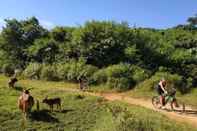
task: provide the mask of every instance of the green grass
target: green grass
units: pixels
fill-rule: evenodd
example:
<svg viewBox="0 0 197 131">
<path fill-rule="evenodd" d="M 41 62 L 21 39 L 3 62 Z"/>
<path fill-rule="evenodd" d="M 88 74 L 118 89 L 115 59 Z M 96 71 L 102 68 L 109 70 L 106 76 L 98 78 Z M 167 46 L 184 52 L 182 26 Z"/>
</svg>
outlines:
<svg viewBox="0 0 197 131">
<path fill-rule="evenodd" d="M 73 86 L 74 89 L 78 86 L 74 84 L 38 81 L 33 81 L 27 80 L 19 81 L 17 90 L 11 89 L 6 88 L 7 77 L 0 76 L 0 130 L 5 131 L 20 131 L 24 129 L 28 131 L 59 131 L 63 130 L 68 131 L 178 131 L 195 131 L 195 129 L 186 124 L 176 122 L 169 119 L 163 115 L 154 111 L 137 106 L 130 105 L 119 102 L 111 102 L 107 101 L 100 97 L 88 96 L 82 92 L 70 92 L 63 89 Z M 34 106 L 33 111 L 31 116 L 24 124 L 22 117 L 22 115 L 16 104 L 19 96 L 21 92 L 19 87 L 27 87 L 25 88 L 33 87 L 31 92 L 35 99 L 39 99 L 40 101 L 46 96 L 51 97 L 60 96 L 63 102 L 62 110 L 61 112 L 57 111 L 51 112 L 49 111 L 47 106 L 41 103 L 40 104 L 40 111 L 36 111 Z"/>
</svg>

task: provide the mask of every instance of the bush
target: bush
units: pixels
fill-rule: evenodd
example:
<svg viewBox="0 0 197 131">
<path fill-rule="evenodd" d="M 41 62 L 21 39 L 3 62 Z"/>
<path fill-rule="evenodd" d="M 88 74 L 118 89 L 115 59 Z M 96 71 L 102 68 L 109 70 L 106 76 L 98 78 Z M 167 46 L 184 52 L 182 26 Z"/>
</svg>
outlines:
<svg viewBox="0 0 197 131">
<path fill-rule="evenodd" d="M 138 85 L 137 84 L 137 88 L 142 88 L 144 90 L 150 91 L 154 89 L 155 87 L 163 77 L 164 78 L 167 80 L 167 87 L 168 89 L 175 88 L 182 92 L 183 93 L 184 93 L 185 83 L 184 84 L 183 80 L 182 76 L 181 76 L 177 74 L 172 74 L 168 72 L 156 72 L 151 78 L 146 80 Z"/>
<path fill-rule="evenodd" d="M 97 84 L 105 84 L 109 87 L 112 88 L 117 88 L 125 90 L 126 89 L 130 89 L 136 85 L 134 84 L 136 84 L 144 80 L 149 77 L 149 72 L 139 67 L 133 65 L 127 64 L 120 64 L 116 65 L 113 65 L 103 69 L 101 69 L 94 73 L 93 78 L 94 82 Z"/>
<path fill-rule="evenodd" d="M 80 61 L 78 62 L 72 62 L 68 64 L 70 64 L 69 67 L 70 67 L 67 75 L 67 79 L 71 81 L 77 81 L 81 76 L 80 77 L 80 73 L 83 69 L 83 66 L 86 64 Z"/>
<path fill-rule="evenodd" d="M 68 77 L 68 73 L 70 69 L 70 64 L 68 63 L 59 64 L 61 63 L 57 64 L 57 73 L 60 80 L 68 80 L 67 75 Z"/>
<path fill-rule="evenodd" d="M 34 79 L 40 79 L 41 72 L 42 68 L 42 64 L 36 63 L 30 63 L 23 72 L 23 76 L 27 78 Z"/>
<path fill-rule="evenodd" d="M 131 65 L 131 69 L 133 73 L 132 77 L 136 84 L 137 84 L 145 80 L 146 79 L 150 76 L 150 72 L 141 68 L 137 66 L 133 65 L 132 67 Z"/>
<path fill-rule="evenodd" d="M 93 74 L 98 71 L 98 68 L 94 66 L 90 65 L 86 65 L 82 68 L 84 69 L 81 71 L 79 76 L 81 77 L 85 77 L 90 83 L 93 83 L 94 82 L 93 78 Z"/>
<path fill-rule="evenodd" d="M 98 70 L 98 71 L 94 73 L 92 78 L 95 84 L 103 84 L 107 82 L 107 74 L 105 69 L 102 69 Z"/>
<path fill-rule="evenodd" d="M 97 67 L 91 65 L 87 65 L 86 66 L 85 61 L 81 60 L 78 61 L 72 60 L 68 62 L 63 64 L 58 64 L 57 67 L 57 73 L 60 79 L 63 80 L 76 81 L 80 79 L 78 78 L 85 78 L 89 80 L 93 79 L 93 74 L 98 70 Z"/>
<path fill-rule="evenodd" d="M 56 81 L 60 79 L 59 78 L 56 70 L 56 68 L 57 70 L 56 65 L 43 65 L 41 72 L 41 79 L 46 80 L 52 81 Z"/>
<path fill-rule="evenodd" d="M 130 89 L 132 84 L 134 84 L 134 81 L 131 81 L 130 79 L 123 77 L 121 78 L 109 78 L 107 82 L 107 86 L 111 88 L 115 88 L 119 89 L 124 90 Z"/>
<path fill-rule="evenodd" d="M 113 65 L 106 68 L 107 80 L 107 86 L 109 86 L 111 88 L 117 88 L 125 90 L 125 89 L 129 89 L 136 84 L 135 83 L 135 82 L 132 77 L 132 71 L 130 67 L 130 65 L 126 64 L 119 64 L 117 65 Z"/>
<path fill-rule="evenodd" d="M 2 67 L 1 71 L 4 75 L 9 76 L 13 75 L 14 73 L 15 68 L 14 65 L 10 64 L 4 64 Z"/>
</svg>

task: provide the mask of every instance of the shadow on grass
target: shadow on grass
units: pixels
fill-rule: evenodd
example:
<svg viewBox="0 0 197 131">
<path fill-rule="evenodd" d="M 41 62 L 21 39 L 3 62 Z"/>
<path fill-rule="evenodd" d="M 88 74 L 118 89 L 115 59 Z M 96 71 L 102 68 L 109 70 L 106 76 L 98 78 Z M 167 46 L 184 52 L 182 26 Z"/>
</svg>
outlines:
<svg viewBox="0 0 197 131">
<path fill-rule="evenodd" d="M 35 111 L 31 112 L 30 117 L 30 119 L 37 121 L 49 122 L 53 122 L 58 123 L 59 121 L 57 118 L 53 117 L 50 113 L 50 111 L 46 110 L 41 110 L 39 111 Z"/>
<path fill-rule="evenodd" d="M 16 91 L 21 91 L 22 92 L 24 88 L 20 86 L 16 86 L 12 89 L 18 90 Z"/>
<path fill-rule="evenodd" d="M 62 112 L 60 113 L 66 113 L 74 111 L 73 109 L 65 109 L 60 111 Z"/>
</svg>

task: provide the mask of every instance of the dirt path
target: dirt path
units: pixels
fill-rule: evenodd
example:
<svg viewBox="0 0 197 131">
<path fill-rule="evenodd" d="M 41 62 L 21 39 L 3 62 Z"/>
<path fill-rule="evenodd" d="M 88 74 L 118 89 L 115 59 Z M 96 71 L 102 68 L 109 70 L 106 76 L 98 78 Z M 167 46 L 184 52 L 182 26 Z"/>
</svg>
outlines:
<svg viewBox="0 0 197 131">
<path fill-rule="evenodd" d="M 163 110 L 155 109 L 152 104 L 150 100 L 139 99 L 130 97 L 125 95 L 125 93 L 95 93 L 85 92 L 85 94 L 89 95 L 105 97 L 104 98 L 110 101 L 118 100 L 119 101 L 125 102 L 130 104 L 135 105 L 141 106 L 155 111 L 159 112 L 163 114 L 169 118 L 178 122 L 187 123 L 191 125 L 196 128 L 197 128 L 197 110 L 195 110 L 189 107 L 186 107 L 186 112 L 183 114 L 176 112 L 172 112 L 165 110 Z M 80 91 L 75 89 L 67 89 L 65 90 L 72 91 Z"/>
<path fill-rule="evenodd" d="M 194 110 L 189 107 L 186 107 L 186 112 L 183 114 L 176 112 L 171 112 L 164 110 L 155 109 L 152 104 L 150 100 L 148 100 L 138 99 L 126 96 L 124 93 L 97 93 L 95 94 L 91 93 L 87 93 L 91 95 L 101 96 L 108 100 L 112 101 L 117 100 L 125 102 L 131 104 L 140 106 L 153 110 L 157 111 L 165 115 L 171 119 L 175 120 L 179 122 L 184 122 L 192 125 L 197 128 L 197 110 Z"/>
<path fill-rule="evenodd" d="M 173 112 L 172 110 L 171 112 L 166 110 L 160 110 L 153 107 L 151 100 L 139 99 L 130 97 L 124 93 L 97 93 L 83 92 L 88 95 L 99 96 L 104 98 L 110 101 L 114 101 L 116 100 L 128 103 L 128 104 L 137 105 L 143 107 L 159 112 L 163 114 L 169 118 L 178 122 L 187 123 L 191 125 L 196 128 L 197 128 L 197 110 L 195 110 L 190 107 L 186 106 L 186 110 L 185 113 Z M 65 90 L 70 91 L 72 91 L 77 92 L 75 91 L 81 92 L 77 89 L 70 89 L 66 88 Z"/>
</svg>

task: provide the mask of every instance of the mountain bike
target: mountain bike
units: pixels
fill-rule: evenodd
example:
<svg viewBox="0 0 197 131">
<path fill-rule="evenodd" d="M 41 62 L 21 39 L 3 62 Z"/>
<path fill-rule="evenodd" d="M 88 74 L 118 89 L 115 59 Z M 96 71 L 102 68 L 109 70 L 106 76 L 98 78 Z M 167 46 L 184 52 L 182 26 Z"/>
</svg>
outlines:
<svg viewBox="0 0 197 131">
<path fill-rule="evenodd" d="M 165 94 L 164 97 L 164 102 L 166 107 L 167 103 L 169 105 L 171 110 L 174 111 L 184 113 L 185 111 L 185 105 L 184 103 L 177 100 L 175 96 L 176 92 L 175 90 L 174 92 Z M 153 96 L 152 99 L 152 103 L 155 108 L 160 109 L 161 109 L 162 105 L 160 101 L 160 96 Z"/>
</svg>

